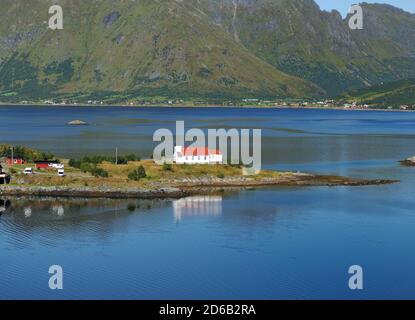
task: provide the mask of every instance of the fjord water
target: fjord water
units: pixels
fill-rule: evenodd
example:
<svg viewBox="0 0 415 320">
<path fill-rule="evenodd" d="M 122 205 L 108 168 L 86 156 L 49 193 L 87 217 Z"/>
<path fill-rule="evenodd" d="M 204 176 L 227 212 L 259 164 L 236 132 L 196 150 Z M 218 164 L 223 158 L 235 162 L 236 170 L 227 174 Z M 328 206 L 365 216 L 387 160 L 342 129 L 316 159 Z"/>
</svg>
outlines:
<svg viewBox="0 0 415 320">
<path fill-rule="evenodd" d="M 228 193 L 219 196 L 172 200 L 144 201 L 132 200 L 38 199 L 2 199 L 10 201 L 1 203 L 6 210 L 0 217 L 0 298 L 44 299 L 48 298 L 81 299 L 101 298 L 154 299 L 228 299 L 383 298 L 415 298 L 415 199 L 414 194 L 415 168 L 401 167 L 396 161 L 415 155 L 415 113 L 312 110 L 262 109 L 193 109 L 137 108 L 0 107 L 0 143 L 20 144 L 52 152 L 61 157 L 75 157 L 85 154 L 111 154 L 117 146 L 121 152 L 135 152 L 147 158 L 155 145 L 152 141 L 153 131 L 163 127 L 173 129 L 176 120 L 184 120 L 187 128 L 263 128 L 263 165 L 267 168 L 345 175 L 354 177 L 397 179 L 402 182 L 391 185 L 360 187 L 271 188 Z M 362 265 L 364 272 L 364 291 L 351 291 L 348 286 L 350 265 Z M 61 265 L 64 271 L 64 290 L 52 291 L 48 286 L 50 265 Z M 71 127 L 64 124 L 75 119 L 87 121 L 89 126 Z"/>
</svg>

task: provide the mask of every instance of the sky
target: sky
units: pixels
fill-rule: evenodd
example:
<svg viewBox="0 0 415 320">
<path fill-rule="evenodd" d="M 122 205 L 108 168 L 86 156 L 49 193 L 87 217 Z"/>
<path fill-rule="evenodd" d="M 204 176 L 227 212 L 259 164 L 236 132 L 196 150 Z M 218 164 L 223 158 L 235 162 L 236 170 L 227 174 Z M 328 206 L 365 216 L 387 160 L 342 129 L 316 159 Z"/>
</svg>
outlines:
<svg viewBox="0 0 415 320">
<path fill-rule="evenodd" d="M 321 9 L 327 10 L 329 11 L 333 9 L 337 9 L 344 17 L 347 12 L 349 7 L 353 4 L 361 2 L 376 3 L 385 3 L 390 4 L 396 7 L 398 7 L 410 12 L 415 13 L 415 0 L 379 0 L 375 1 L 365 0 L 354 0 L 356 1 L 350 0 L 315 0 L 320 5 Z"/>
</svg>

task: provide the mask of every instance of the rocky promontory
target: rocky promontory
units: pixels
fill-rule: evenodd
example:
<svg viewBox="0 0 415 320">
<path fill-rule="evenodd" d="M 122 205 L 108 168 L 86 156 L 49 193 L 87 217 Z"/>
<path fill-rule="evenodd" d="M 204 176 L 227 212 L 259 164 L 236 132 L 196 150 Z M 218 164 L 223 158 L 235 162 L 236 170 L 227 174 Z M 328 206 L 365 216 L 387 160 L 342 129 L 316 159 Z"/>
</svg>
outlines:
<svg viewBox="0 0 415 320">
<path fill-rule="evenodd" d="M 180 198 L 192 195 L 199 195 L 208 194 L 217 190 L 240 190 L 250 188 L 255 188 L 279 186 L 325 186 L 329 187 L 342 186 L 348 186 L 352 187 L 374 185 L 382 185 L 398 182 L 393 180 L 385 180 L 381 179 L 377 180 L 355 179 L 345 177 L 335 176 L 314 175 L 299 173 L 285 173 L 274 177 L 246 177 L 242 176 L 238 177 L 220 178 L 210 177 L 198 178 L 192 177 L 180 179 L 154 181 L 144 187 L 117 187 L 103 184 L 99 186 L 90 187 L 82 186 L 47 186 L 25 185 L 10 185 L 0 187 L 0 196 L 7 196 L 73 197 L 88 198 L 124 198 L 147 199 Z"/>
</svg>

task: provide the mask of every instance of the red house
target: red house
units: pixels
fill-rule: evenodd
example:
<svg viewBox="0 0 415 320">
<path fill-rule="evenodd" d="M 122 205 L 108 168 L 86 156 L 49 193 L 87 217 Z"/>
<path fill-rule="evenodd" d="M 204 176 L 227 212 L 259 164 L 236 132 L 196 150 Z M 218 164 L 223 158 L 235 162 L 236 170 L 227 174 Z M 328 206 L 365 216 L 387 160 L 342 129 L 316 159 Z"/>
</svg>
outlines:
<svg viewBox="0 0 415 320">
<path fill-rule="evenodd" d="M 56 164 L 59 162 L 55 161 L 36 161 L 35 164 L 36 164 L 36 168 L 37 170 L 46 169 L 50 169 L 50 168 L 52 164 Z"/>
<path fill-rule="evenodd" d="M 44 169 L 48 169 L 49 167 L 49 163 L 51 162 L 45 161 L 38 161 L 34 162 L 36 163 L 36 169 L 39 170 Z"/>
<path fill-rule="evenodd" d="M 7 158 L 6 160 L 6 164 L 10 166 L 17 165 L 21 165 L 26 164 L 26 161 L 24 159 L 20 158 L 15 158 L 12 160 L 11 158 Z"/>
</svg>

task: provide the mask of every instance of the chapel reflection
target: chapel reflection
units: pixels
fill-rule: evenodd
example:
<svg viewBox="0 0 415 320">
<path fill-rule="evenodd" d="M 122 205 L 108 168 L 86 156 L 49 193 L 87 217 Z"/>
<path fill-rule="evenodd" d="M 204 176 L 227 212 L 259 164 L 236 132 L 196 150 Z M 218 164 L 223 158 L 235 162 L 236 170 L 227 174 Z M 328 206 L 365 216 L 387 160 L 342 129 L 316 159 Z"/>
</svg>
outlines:
<svg viewBox="0 0 415 320">
<path fill-rule="evenodd" d="M 220 216 L 222 213 L 222 196 L 196 196 L 184 198 L 177 200 L 173 201 L 173 209 L 174 217 L 176 222 L 180 222 L 184 218 L 194 216 Z"/>
</svg>

